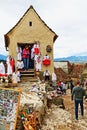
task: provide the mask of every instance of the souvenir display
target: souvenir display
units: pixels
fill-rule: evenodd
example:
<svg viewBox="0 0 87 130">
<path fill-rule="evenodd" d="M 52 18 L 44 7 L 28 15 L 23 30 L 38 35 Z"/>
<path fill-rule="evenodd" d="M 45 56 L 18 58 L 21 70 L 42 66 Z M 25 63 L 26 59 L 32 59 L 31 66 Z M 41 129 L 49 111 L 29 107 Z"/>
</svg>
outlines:
<svg viewBox="0 0 87 130">
<path fill-rule="evenodd" d="M 16 49 L 17 55 L 17 60 L 22 60 L 22 48 L 19 46 L 18 45 Z"/>
<path fill-rule="evenodd" d="M 34 45 L 34 54 L 37 55 L 40 53 L 40 48 L 38 43 L 36 42 Z"/>
<path fill-rule="evenodd" d="M 51 61 L 49 55 L 46 54 L 43 58 L 43 65 L 46 65 L 47 66 L 51 64 Z"/>
<path fill-rule="evenodd" d="M 42 67 L 42 59 L 41 55 L 38 55 L 35 63 L 37 64 L 35 66 L 36 70 L 37 71 L 41 71 Z"/>
<path fill-rule="evenodd" d="M 0 74 L 5 74 L 5 66 L 3 62 L 0 62 Z"/>
<path fill-rule="evenodd" d="M 7 74 L 10 75 L 11 75 L 13 70 L 12 69 L 11 58 L 13 58 L 9 55 L 6 60 L 7 68 Z"/>
<path fill-rule="evenodd" d="M 24 126 L 24 130 L 26 130 L 30 128 L 32 129 L 30 130 L 36 130 L 36 113 L 32 104 L 30 106 L 29 104 L 25 104 L 23 108 L 24 109 L 21 109 L 20 115 L 22 122 Z"/>
<path fill-rule="evenodd" d="M 20 92 L 18 91 L 8 89 L 4 89 L 0 88 L 0 123 L 4 126 L 6 130 L 15 130 L 17 117 L 19 104 L 20 94 Z"/>
</svg>

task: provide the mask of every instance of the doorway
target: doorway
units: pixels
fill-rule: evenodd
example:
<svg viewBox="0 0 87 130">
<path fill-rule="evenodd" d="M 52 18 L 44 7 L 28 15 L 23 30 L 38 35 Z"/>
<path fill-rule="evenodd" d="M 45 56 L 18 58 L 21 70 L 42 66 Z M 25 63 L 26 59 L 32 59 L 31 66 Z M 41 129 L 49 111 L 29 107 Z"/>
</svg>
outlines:
<svg viewBox="0 0 87 130">
<path fill-rule="evenodd" d="M 23 53 L 23 50 L 27 44 L 28 45 L 29 53 L 30 51 L 29 60 L 29 69 L 34 69 L 34 60 L 35 59 L 31 58 L 31 50 L 34 44 L 35 43 L 17 43 L 17 46 L 20 47 L 21 47 Z M 22 59 L 23 61 L 23 58 Z"/>
</svg>

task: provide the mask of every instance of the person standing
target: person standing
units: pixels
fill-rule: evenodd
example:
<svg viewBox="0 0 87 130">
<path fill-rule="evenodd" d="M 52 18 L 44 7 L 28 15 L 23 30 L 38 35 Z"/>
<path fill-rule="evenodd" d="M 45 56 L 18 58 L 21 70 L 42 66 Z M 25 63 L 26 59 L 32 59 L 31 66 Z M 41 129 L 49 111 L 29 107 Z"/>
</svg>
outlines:
<svg viewBox="0 0 87 130">
<path fill-rule="evenodd" d="M 29 60 L 30 54 L 29 49 L 27 44 L 23 50 L 22 55 L 24 66 L 24 70 L 28 70 L 29 68 Z"/>
<path fill-rule="evenodd" d="M 74 87 L 73 81 L 71 79 L 70 86 L 71 93 L 72 95 L 72 91 Z"/>
<path fill-rule="evenodd" d="M 49 70 L 45 70 L 43 74 L 44 78 L 45 81 L 49 81 L 50 79 L 50 74 Z"/>
<path fill-rule="evenodd" d="M 72 101 L 74 96 L 75 106 L 75 117 L 77 121 L 78 119 L 78 107 L 80 103 L 81 113 L 82 118 L 84 115 L 84 110 L 83 99 L 85 95 L 85 91 L 82 87 L 79 81 L 78 81 L 76 86 L 75 86 L 72 91 L 72 95 L 71 99 L 72 97 Z"/>
</svg>

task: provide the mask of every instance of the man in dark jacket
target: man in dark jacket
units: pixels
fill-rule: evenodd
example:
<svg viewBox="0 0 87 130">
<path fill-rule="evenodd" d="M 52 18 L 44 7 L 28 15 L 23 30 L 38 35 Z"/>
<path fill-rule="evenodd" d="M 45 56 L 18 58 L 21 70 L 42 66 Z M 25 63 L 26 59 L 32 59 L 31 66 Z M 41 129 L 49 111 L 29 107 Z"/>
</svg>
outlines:
<svg viewBox="0 0 87 130">
<path fill-rule="evenodd" d="M 84 116 L 84 109 L 83 102 L 83 98 L 85 95 L 85 91 L 81 86 L 80 82 L 77 82 L 77 85 L 73 88 L 72 93 L 72 101 L 74 96 L 75 104 L 75 116 L 77 121 L 78 119 L 78 107 L 80 103 L 81 112 L 81 115 Z"/>
</svg>

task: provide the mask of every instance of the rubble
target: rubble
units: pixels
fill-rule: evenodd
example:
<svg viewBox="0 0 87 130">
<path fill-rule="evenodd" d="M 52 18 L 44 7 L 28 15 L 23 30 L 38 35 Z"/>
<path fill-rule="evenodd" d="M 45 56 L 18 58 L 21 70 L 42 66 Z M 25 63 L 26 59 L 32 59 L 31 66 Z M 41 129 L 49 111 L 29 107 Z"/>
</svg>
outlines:
<svg viewBox="0 0 87 130">
<path fill-rule="evenodd" d="M 72 100 L 71 102 L 70 91 L 68 88 L 67 93 L 67 94 L 62 96 L 62 97 L 64 101 L 65 109 L 62 109 L 60 108 L 56 105 L 52 104 L 50 109 L 48 109 L 47 113 L 44 118 L 43 124 L 41 130 L 87 130 L 87 110 L 86 112 L 87 108 L 87 103 L 84 99 L 84 112 L 85 114 L 83 119 L 81 116 L 79 111 L 79 118 L 78 122 L 76 119 L 75 121 L 74 112 L 74 103 Z"/>
<path fill-rule="evenodd" d="M 20 100 L 20 106 L 19 113 L 17 121 L 17 126 L 16 130 L 20 130 L 24 129 L 22 121 L 20 119 L 20 112 L 26 104 L 28 104 L 29 107 L 32 103 L 34 108 L 36 112 L 36 123 L 37 125 L 36 130 L 87 130 L 87 111 L 86 113 L 87 107 L 87 102 L 85 101 L 84 100 L 85 115 L 83 120 L 79 113 L 79 120 L 77 121 L 75 120 L 74 113 L 74 103 L 75 102 L 71 101 L 70 89 L 67 89 L 66 94 L 64 95 L 58 95 L 54 89 L 47 83 L 30 83 L 28 80 L 27 82 L 19 83 L 19 84 L 18 88 L 15 87 L 14 89 L 20 89 L 22 90 Z"/>
<path fill-rule="evenodd" d="M 64 129 L 69 130 L 70 130 L 69 126 L 72 124 L 71 115 L 70 113 L 65 110 L 61 109 L 54 105 L 53 105 L 50 112 L 48 110 L 46 117 L 44 119 L 44 124 L 46 125 L 42 125 L 42 126 L 41 130 L 64 130 L 62 129 L 66 130 Z"/>
</svg>

